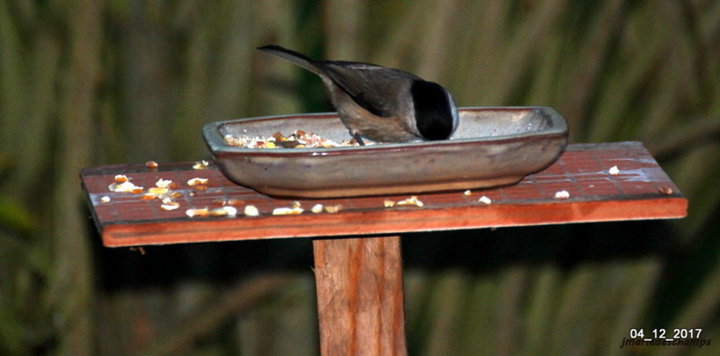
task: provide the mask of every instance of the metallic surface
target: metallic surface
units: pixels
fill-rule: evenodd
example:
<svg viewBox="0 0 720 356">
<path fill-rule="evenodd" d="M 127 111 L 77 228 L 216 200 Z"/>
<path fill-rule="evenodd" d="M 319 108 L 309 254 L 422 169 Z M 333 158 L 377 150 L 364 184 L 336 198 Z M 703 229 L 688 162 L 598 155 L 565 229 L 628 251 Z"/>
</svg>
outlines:
<svg viewBox="0 0 720 356">
<path fill-rule="evenodd" d="M 269 136 L 278 131 L 285 134 L 298 130 L 315 133 L 338 142 L 348 138 L 347 130 L 334 114 L 309 114 L 252 118 L 212 123 L 205 126 L 203 132 L 207 144 L 225 175 L 235 182 L 269 195 L 289 197 L 317 198 L 408 193 L 485 188 L 516 183 L 525 176 L 549 166 L 563 151 L 567 143 L 567 127 L 564 119 L 550 107 L 501 107 L 497 108 L 460 108 L 460 124 L 453 138 L 441 141 L 417 141 L 406 143 L 387 143 L 356 147 L 255 149 L 229 146 L 224 139 L 224 135 L 245 136 Z"/>
</svg>

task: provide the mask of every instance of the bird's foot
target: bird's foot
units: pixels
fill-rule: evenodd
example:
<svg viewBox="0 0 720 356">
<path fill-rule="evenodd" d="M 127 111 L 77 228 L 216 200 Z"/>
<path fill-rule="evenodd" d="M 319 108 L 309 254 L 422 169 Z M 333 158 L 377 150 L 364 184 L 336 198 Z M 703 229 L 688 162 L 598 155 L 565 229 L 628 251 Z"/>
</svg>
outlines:
<svg viewBox="0 0 720 356">
<path fill-rule="evenodd" d="M 358 135 L 360 134 L 356 132 L 352 134 L 353 138 L 357 141 L 360 146 L 364 146 L 365 144 L 360 135 Z"/>
</svg>

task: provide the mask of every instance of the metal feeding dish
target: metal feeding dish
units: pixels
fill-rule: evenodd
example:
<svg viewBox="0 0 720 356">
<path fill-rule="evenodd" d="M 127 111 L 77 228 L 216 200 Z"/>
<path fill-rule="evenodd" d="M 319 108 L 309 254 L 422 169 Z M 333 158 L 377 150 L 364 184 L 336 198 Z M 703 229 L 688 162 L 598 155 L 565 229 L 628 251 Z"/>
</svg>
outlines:
<svg viewBox="0 0 720 356">
<path fill-rule="evenodd" d="M 232 181 L 269 195 L 287 197 L 320 198 L 387 194 L 400 194 L 485 188 L 516 183 L 529 174 L 544 169 L 555 161 L 567 146 L 567 126 L 563 117 L 549 107 L 471 107 L 459 109 L 460 123 L 451 139 L 438 141 L 417 141 L 402 143 L 380 143 L 362 146 L 319 148 L 252 148 L 233 146 L 225 139 L 231 137 L 271 137 L 278 132 L 287 135 L 296 130 L 315 133 L 327 139 L 339 142 L 349 139 L 349 134 L 335 113 L 304 114 L 248 118 L 210 123 L 203 128 L 205 141 L 224 174 Z"/>
</svg>

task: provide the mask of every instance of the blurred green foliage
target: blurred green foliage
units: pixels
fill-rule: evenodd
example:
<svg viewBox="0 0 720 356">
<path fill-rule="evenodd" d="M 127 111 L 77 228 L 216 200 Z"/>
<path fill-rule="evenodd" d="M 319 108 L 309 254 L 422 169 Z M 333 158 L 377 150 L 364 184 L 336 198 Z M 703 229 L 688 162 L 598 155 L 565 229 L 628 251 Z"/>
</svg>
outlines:
<svg viewBox="0 0 720 356">
<path fill-rule="evenodd" d="M 101 288 L 98 267 L 105 265 L 80 194 L 77 173 L 84 166 L 125 162 L 194 160 L 208 156 L 199 131 L 204 123 L 244 116 L 330 110 L 318 79 L 284 62 L 270 59 L 253 48 L 274 42 L 318 57 L 372 62 L 404 69 L 449 87 L 461 106 L 551 105 L 568 119 L 572 142 L 642 140 L 690 200 L 689 217 L 678 222 L 543 229 L 509 229 L 500 235 L 480 230 L 463 243 L 504 237 L 520 244 L 522 251 L 562 248 L 587 241 L 606 241 L 599 231 L 645 241 L 663 240 L 662 247 L 640 256 L 622 255 L 596 259 L 601 250 L 586 244 L 584 257 L 568 262 L 567 254 L 551 254 L 541 261 L 515 260 L 519 252 L 483 253 L 485 259 L 501 256 L 511 261 L 488 269 L 444 268 L 409 270 L 407 278 L 408 338 L 412 354 L 619 354 L 619 343 L 631 327 L 703 328 L 706 337 L 718 337 L 720 198 L 720 70 L 720 2 L 711 0 L 573 1 L 563 0 L 449 1 L 282 1 L 2 0 L 0 10 L 0 354 L 58 353 L 63 354 L 205 353 L 210 354 L 315 354 L 317 346 L 310 273 L 300 273 L 290 278 L 275 275 L 223 284 L 183 281 L 165 288 Z M 629 351 L 638 354 L 706 353 L 716 347 L 701 350 L 678 348 L 642 348 Z M 532 241 L 511 239 L 516 235 L 534 234 Z M 490 244 L 488 248 L 509 248 L 506 242 Z M 423 244 L 410 236 L 405 245 Z M 407 257 L 428 256 L 428 249 Z M 609 230 L 628 228 L 633 234 Z"/>
</svg>

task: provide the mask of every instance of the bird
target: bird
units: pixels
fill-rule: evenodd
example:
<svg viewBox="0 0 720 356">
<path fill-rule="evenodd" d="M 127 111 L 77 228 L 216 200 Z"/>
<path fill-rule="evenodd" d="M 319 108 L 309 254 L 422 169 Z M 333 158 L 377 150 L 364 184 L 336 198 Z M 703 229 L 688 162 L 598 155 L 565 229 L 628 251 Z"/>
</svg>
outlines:
<svg viewBox="0 0 720 356">
<path fill-rule="evenodd" d="M 434 82 L 424 80 L 416 75 L 401 70 L 368 63 L 333 60 L 316 60 L 298 52 L 275 45 L 264 45 L 257 49 L 282 58 L 316 74 L 321 78 L 332 103 L 336 109 L 340 119 L 351 135 L 360 145 L 364 145 L 363 137 L 373 141 L 385 143 L 424 140 L 448 140 L 457 128 L 459 119 L 456 103 L 450 92 L 442 86 Z"/>
</svg>

